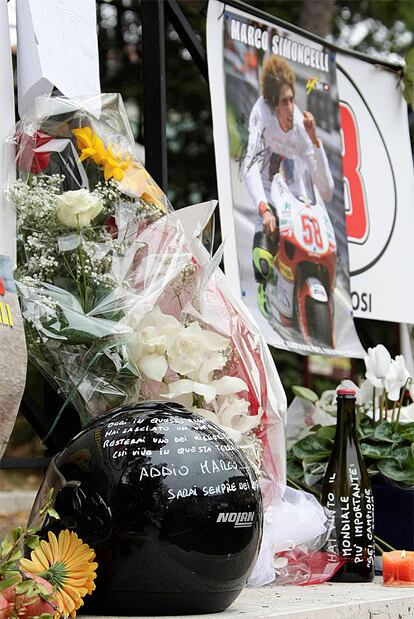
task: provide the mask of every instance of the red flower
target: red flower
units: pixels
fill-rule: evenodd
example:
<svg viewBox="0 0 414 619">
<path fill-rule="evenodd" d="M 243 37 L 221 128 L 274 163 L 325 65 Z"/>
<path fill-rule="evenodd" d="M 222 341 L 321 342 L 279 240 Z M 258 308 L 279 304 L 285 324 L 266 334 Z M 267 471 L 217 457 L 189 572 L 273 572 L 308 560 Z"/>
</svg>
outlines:
<svg viewBox="0 0 414 619">
<path fill-rule="evenodd" d="M 24 619 L 30 619 L 33 617 L 37 617 L 43 614 L 49 614 L 54 615 L 58 606 L 53 587 L 48 581 L 38 576 L 31 574 L 25 574 L 25 583 L 28 580 L 33 580 L 43 587 L 47 592 L 48 596 L 46 598 L 38 594 L 28 598 L 25 594 L 17 594 L 15 586 L 11 586 L 5 589 L 0 592 L 0 619 L 9 619 L 13 618 Z"/>
<path fill-rule="evenodd" d="M 20 170 L 24 172 L 37 174 L 43 171 L 48 167 L 50 158 L 50 151 L 45 151 L 42 147 L 53 139 L 52 137 L 46 134 L 36 131 L 31 135 L 23 133 L 18 136 L 16 162 Z"/>
</svg>

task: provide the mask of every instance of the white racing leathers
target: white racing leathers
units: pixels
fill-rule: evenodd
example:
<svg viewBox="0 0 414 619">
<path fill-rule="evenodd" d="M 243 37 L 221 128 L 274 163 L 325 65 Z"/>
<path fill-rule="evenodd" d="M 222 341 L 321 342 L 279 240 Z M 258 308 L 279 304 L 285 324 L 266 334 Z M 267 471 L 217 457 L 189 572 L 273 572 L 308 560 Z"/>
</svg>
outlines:
<svg viewBox="0 0 414 619">
<path fill-rule="evenodd" d="M 269 204 L 271 187 L 274 174 L 278 172 L 281 157 L 288 158 L 299 156 L 306 162 L 313 182 L 324 200 L 328 202 L 332 199 L 334 188 L 334 183 L 322 142 L 319 138 L 319 147 L 313 145 L 303 125 L 303 115 L 295 104 L 294 111 L 294 121 L 292 129 L 286 132 L 281 129 L 277 116 L 266 101 L 260 96 L 251 110 L 249 122 L 249 138 L 247 152 L 244 163 L 243 177 L 254 206 L 258 214 L 258 229 L 262 228 L 262 218 L 259 213 L 258 206 L 261 201 Z"/>
</svg>

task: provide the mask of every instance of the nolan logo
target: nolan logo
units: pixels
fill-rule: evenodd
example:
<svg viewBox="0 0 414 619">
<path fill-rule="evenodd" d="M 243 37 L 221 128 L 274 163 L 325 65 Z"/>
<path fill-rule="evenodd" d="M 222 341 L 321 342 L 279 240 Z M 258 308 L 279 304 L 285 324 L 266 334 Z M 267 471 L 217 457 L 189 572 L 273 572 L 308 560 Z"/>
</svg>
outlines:
<svg viewBox="0 0 414 619">
<path fill-rule="evenodd" d="M 254 519 L 255 512 L 220 512 L 217 517 L 216 522 L 218 523 L 222 522 L 227 523 L 231 523 L 236 528 L 247 528 L 252 527 Z"/>
</svg>

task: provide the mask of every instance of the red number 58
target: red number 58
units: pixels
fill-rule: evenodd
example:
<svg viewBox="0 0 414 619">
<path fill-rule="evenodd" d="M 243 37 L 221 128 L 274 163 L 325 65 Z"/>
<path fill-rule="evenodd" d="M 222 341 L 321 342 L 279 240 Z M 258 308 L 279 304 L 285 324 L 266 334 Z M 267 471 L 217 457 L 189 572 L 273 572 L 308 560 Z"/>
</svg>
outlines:
<svg viewBox="0 0 414 619">
<path fill-rule="evenodd" d="M 313 217 L 307 214 L 303 214 L 301 217 L 303 232 L 303 243 L 310 245 L 316 245 L 319 249 L 323 249 L 323 243 L 321 235 L 320 227 L 318 221 Z"/>
</svg>

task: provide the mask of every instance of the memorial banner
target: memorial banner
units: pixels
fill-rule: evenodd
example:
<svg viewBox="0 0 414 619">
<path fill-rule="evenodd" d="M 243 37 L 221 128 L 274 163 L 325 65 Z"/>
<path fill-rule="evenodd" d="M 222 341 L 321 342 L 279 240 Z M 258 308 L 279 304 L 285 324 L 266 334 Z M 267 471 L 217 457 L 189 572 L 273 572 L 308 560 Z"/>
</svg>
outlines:
<svg viewBox="0 0 414 619">
<path fill-rule="evenodd" d="M 355 316 L 404 323 L 414 323 L 414 287 L 412 283 L 412 232 L 414 228 L 414 171 L 409 135 L 407 105 L 402 95 L 402 83 L 398 73 L 381 66 L 337 52 L 337 74 L 340 103 L 341 124 L 344 144 L 343 153 L 345 200 L 351 280 L 351 296 Z"/>
<path fill-rule="evenodd" d="M 258 322 L 269 344 L 297 352 L 357 357 L 364 355 L 353 325 L 349 285 L 347 240 L 346 236 L 341 141 L 335 55 L 327 48 L 274 23 L 257 18 L 222 3 L 209 2 L 207 29 L 208 60 L 222 232 L 225 239 L 224 259 L 226 271 L 237 295 L 242 297 Z"/>
</svg>

